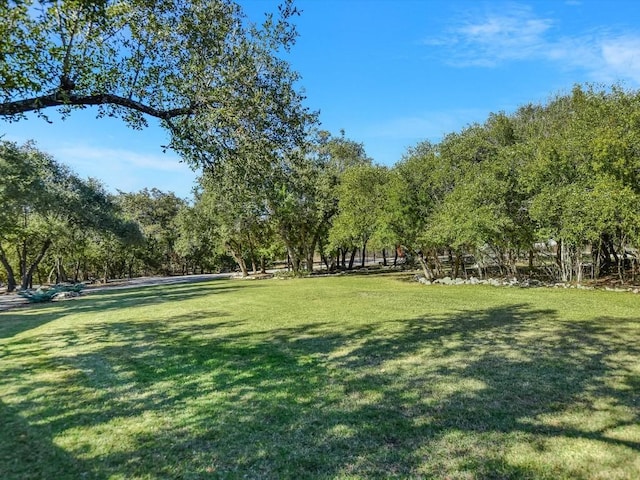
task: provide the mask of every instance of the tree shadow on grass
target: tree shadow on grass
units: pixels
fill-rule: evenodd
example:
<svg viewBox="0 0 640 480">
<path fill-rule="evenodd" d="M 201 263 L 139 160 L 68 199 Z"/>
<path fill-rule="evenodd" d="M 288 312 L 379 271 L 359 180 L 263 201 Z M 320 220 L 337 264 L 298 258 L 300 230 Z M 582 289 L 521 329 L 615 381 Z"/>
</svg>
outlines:
<svg viewBox="0 0 640 480">
<path fill-rule="evenodd" d="M 89 457 L 81 470 L 125 477 L 176 478 L 390 478 L 590 478 L 604 475 L 608 469 L 622 468 L 619 478 L 632 478 L 637 474 L 638 436 L 638 387 L 639 329 L 636 321 L 612 318 L 570 322 L 557 318 L 556 312 L 521 304 L 506 307 L 392 321 L 354 328 L 313 322 L 291 328 L 248 330 L 245 323 L 228 319 L 224 312 L 203 312 L 142 324 L 130 321 L 82 326 L 81 332 L 61 332 L 48 341 L 76 346 L 89 337 L 95 344 L 85 351 L 54 359 L 46 356 L 46 341 L 31 365 L 31 380 L 24 380 L 14 393 L 29 397 L 29 391 L 50 392 L 50 396 L 33 395 L 23 405 L 23 417 L 52 439 L 77 428 L 80 438 L 67 446 L 71 455 Z M 91 455 L 98 442 L 118 442 L 105 434 L 120 436 L 128 447 Z M 591 459 L 564 461 L 584 446 L 603 450 Z M 67 373 L 54 381 L 41 374 L 55 367 Z M 154 423 L 147 428 L 134 428 L 142 421 Z M 58 448 L 50 443 L 55 461 Z"/>
<path fill-rule="evenodd" d="M 43 304 L 35 304 L 25 308 L 10 310 L 6 312 L 0 312 L 0 339 L 9 338 L 71 314 L 80 313 L 101 313 L 118 310 L 129 309 L 152 305 L 159 305 L 192 299 L 213 294 L 229 292 L 242 288 L 256 287 L 256 285 L 239 285 L 229 284 L 223 280 L 213 280 L 206 283 L 175 284 L 154 286 L 147 286 L 124 289 L 91 292 L 87 295 L 67 301 Z"/>
<path fill-rule="evenodd" d="M 34 427 L 22 418 L 18 409 L 5 404 L 1 399 L 0 402 L 0 465 L 1 476 L 3 480 L 42 479 L 79 479 L 84 478 L 107 479 L 102 473 L 92 470 L 94 466 L 75 457 L 53 443 L 50 436 L 40 427 Z"/>
</svg>

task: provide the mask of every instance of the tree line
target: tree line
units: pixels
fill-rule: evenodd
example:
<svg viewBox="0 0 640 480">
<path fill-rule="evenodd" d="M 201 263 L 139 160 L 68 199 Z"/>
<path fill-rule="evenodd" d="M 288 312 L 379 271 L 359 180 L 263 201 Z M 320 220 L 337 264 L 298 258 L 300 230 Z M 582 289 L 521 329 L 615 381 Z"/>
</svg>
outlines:
<svg viewBox="0 0 640 480">
<path fill-rule="evenodd" d="M 552 279 L 581 282 L 611 274 L 621 280 L 634 279 L 638 272 L 640 168 L 640 94 L 617 86 L 609 87 L 577 86 L 568 94 L 558 95 L 543 104 L 526 104 L 512 113 L 490 114 L 486 120 L 447 135 L 438 143 L 423 142 L 410 149 L 393 168 L 374 165 L 361 144 L 322 132 L 305 149 L 292 153 L 288 162 L 250 182 L 243 182 L 228 172 L 204 177 L 194 208 L 214 226 L 244 273 L 243 258 L 250 258 L 252 263 L 269 256 L 275 238 L 285 248 L 294 271 L 311 270 L 314 256 L 319 256 L 327 270 L 352 267 L 357 253 L 363 266 L 367 247 L 384 252 L 401 250 L 431 279 L 445 274 L 466 275 L 468 270 L 481 277 L 489 273 L 516 275 L 524 269 Z"/>
<path fill-rule="evenodd" d="M 617 87 L 576 86 L 569 94 L 558 95 L 543 104 L 528 104 L 511 113 L 490 114 L 484 123 L 473 124 L 445 136 L 440 143 L 423 142 L 409 149 L 394 167 L 375 165 L 359 142 L 318 130 L 299 147 L 278 153 L 277 160 L 250 163 L 226 161 L 204 170 L 194 191 L 193 203 L 155 189 L 109 196 L 97 180 L 82 180 L 31 145 L 2 144 L 3 173 L 1 194 L 4 207 L 0 223 L 0 259 L 10 286 L 18 271 L 24 289 L 37 272 L 40 281 L 181 273 L 237 268 L 244 275 L 265 270 L 273 262 L 286 259 L 292 272 L 311 271 L 318 259 L 327 271 L 363 266 L 368 248 L 386 255 L 400 250 L 431 279 L 442 275 L 516 275 L 524 270 L 566 282 L 612 275 L 626 281 L 638 273 L 637 249 L 640 241 L 640 93 Z"/>
<path fill-rule="evenodd" d="M 289 163 L 261 176 L 261 181 L 241 182 L 231 174 L 205 176 L 194 210 L 211 213 L 208 223 L 215 226 L 244 273 L 242 258 L 268 258 L 275 238 L 285 247 L 294 271 L 311 270 L 314 255 L 319 256 L 327 269 L 352 268 L 357 252 L 362 266 L 367 248 L 385 252 L 401 250 L 422 269 L 428 279 L 444 275 L 488 274 L 516 275 L 524 269 L 552 279 L 577 282 L 612 275 L 624 281 L 638 274 L 640 167 L 640 93 L 616 86 L 609 88 L 577 85 L 570 93 L 555 96 L 543 104 L 526 104 L 512 113 L 491 113 L 483 123 L 473 124 L 449 134 L 439 143 L 423 142 L 410 149 L 393 168 L 374 165 L 361 144 L 321 132 L 304 150 L 293 153 Z"/>
<path fill-rule="evenodd" d="M 0 145 L 0 205 L 0 262 L 3 268 L 0 278 L 11 292 L 19 285 L 23 290 L 32 287 L 35 279 L 38 284 L 113 278 L 162 272 L 170 273 L 174 259 L 172 253 L 174 238 L 172 227 L 176 213 L 185 202 L 176 198 L 174 194 L 165 194 L 156 190 L 111 195 L 97 179 L 82 179 L 49 155 L 40 151 L 31 143 L 20 145 L 4 141 Z"/>
</svg>

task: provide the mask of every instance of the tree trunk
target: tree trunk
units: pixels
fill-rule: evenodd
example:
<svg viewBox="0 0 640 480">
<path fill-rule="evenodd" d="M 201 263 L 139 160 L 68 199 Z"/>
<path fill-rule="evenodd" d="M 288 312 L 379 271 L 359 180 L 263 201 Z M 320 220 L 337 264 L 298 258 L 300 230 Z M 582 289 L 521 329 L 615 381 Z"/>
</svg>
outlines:
<svg viewBox="0 0 640 480">
<path fill-rule="evenodd" d="M 301 262 L 301 260 L 299 256 L 293 247 L 287 245 L 288 256 L 292 271 L 296 273 L 300 272 Z"/>
<path fill-rule="evenodd" d="M 573 271 L 570 247 L 563 240 L 560 244 L 560 258 L 561 280 L 564 282 L 568 282 L 572 280 L 572 275 Z"/>
<path fill-rule="evenodd" d="M 419 262 L 421 265 L 426 279 L 430 281 L 433 280 L 434 276 L 432 271 L 429 267 L 427 262 L 422 252 L 421 251 L 418 255 Z"/>
<path fill-rule="evenodd" d="M 255 257 L 253 244 L 250 239 L 248 243 L 249 247 L 249 252 L 252 269 L 254 275 L 258 274 L 256 257 Z"/>
<path fill-rule="evenodd" d="M 239 259 L 239 264 L 241 271 L 241 273 L 243 277 L 247 277 L 249 275 L 248 273 L 248 269 L 245 261 L 243 257 L 240 256 Z"/>
<path fill-rule="evenodd" d="M 226 246 L 232 257 L 236 263 L 239 267 L 240 268 L 242 277 L 247 277 L 248 275 L 246 264 L 243 257 L 237 253 L 236 254 L 236 249 L 234 249 L 231 245 L 227 243 Z"/>
<path fill-rule="evenodd" d="M 331 270 L 330 269 L 329 258 L 326 253 L 325 250 L 325 244 L 324 246 L 322 242 L 318 242 L 318 250 L 320 257 L 321 261 L 321 265 L 324 264 L 327 271 Z"/>
<path fill-rule="evenodd" d="M 618 278 L 624 283 L 624 263 L 626 259 L 626 253 L 624 248 L 624 244 L 622 241 L 622 254 L 618 256 L 617 261 Z"/>
<path fill-rule="evenodd" d="M 350 258 L 348 268 L 350 271 L 353 267 L 353 263 L 354 265 L 355 257 L 357 252 L 357 248 L 353 248 Z"/>
<path fill-rule="evenodd" d="M 78 283 L 80 274 L 81 263 L 79 259 L 77 259 L 75 264 L 74 273 L 74 283 Z"/>
<path fill-rule="evenodd" d="M 301 271 L 301 262 L 300 258 L 296 255 L 296 256 L 292 258 L 292 268 L 293 272 L 298 273 Z"/>
<path fill-rule="evenodd" d="M 22 246 L 16 246 L 16 250 L 18 255 L 19 261 L 19 274 L 22 279 L 25 275 L 27 270 L 26 262 L 27 252 L 26 241 L 23 241 Z"/>
<path fill-rule="evenodd" d="M 15 291 L 16 285 L 15 275 L 13 270 L 11 266 L 1 245 L 0 246 L 0 262 L 3 266 L 7 274 L 7 292 L 11 292 Z"/>
<path fill-rule="evenodd" d="M 386 249 L 383 248 L 382 250 L 383 262 L 383 266 L 387 266 L 387 262 Z"/>
<path fill-rule="evenodd" d="M 467 276 L 467 274 L 466 267 L 464 259 L 464 253 L 460 254 L 458 254 L 458 258 L 461 260 L 459 262 L 465 279 L 469 278 Z"/>
<path fill-rule="evenodd" d="M 68 281 L 68 278 L 61 257 L 57 256 L 55 261 L 56 265 L 56 283 L 63 283 Z"/>
<path fill-rule="evenodd" d="M 509 265 L 509 269 L 511 274 L 516 278 L 518 274 L 517 267 L 518 252 L 514 251 L 513 249 L 509 249 L 508 253 Z"/>
<path fill-rule="evenodd" d="M 53 275 L 56 271 L 56 266 L 54 265 L 49 272 L 48 276 L 47 277 L 47 283 L 50 284 L 52 283 L 52 279 Z"/>
<path fill-rule="evenodd" d="M 21 285 L 21 289 L 26 289 L 32 287 L 32 277 L 35 270 L 45 255 L 52 242 L 50 239 L 46 239 L 38 255 L 34 261 L 29 267 L 26 271 L 22 278 Z"/>
<path fill-rule="evenodd" d="M 367 241 L 364 241 L 362 244 L 361 257 L 361 267 L 364 268 L 366 264 L 366 249 Z"/>
<path fill-rule="evenodd" d="M 321 230 L 319 226 L 314 235 L 312 239 L 311 243 L 307 252 L 307 267 L 309 272 L 312 273 L 313 271 L 315 251 L 316 251 L 316 247 L 319 243 Z"/>
<path fill-rule="evenodd" d="M 454 265 L 452 268 L 452 278 L 458 278 L 460 266 L 460 255 L 457 251 L 455 257 L 454 261 Z"/>
<path fill-rule="evenodd" d="M 314 262 L 314 257 L 315 247 L 309 249 L 306 253 L 306 263 L 307 271 L 311 273 L 313 272 Z"/>
<path fill-rule="evenodd" d="M 582 247 L 576 247 L 573 257 L 574 269 L 576 281 L 577 283 L 581 283 L 583 278 L 583 274 L 582 251 Z"/>
<path fill-rule="evenodd" d="M 434 260 L 434 276 L 438 276 L 438 277 L 442 276 L 443 272 L 443 267 L 442 262 L 441 262 L 439 257 L 439 253 L 437 249 L 433 249 L 435 250 L 432 250 L 432 256 Z"/>
</svg>

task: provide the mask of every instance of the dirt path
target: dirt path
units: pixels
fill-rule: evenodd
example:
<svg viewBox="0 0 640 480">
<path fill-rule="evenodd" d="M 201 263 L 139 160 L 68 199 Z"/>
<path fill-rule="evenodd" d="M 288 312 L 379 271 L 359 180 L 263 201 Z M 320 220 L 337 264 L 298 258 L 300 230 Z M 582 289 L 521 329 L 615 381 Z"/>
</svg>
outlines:
<svg viewBox="0 0 640 480">
<path fill-rule="evenodd" d="M 88 285 L 83 291 L 83 295 L 101 291 L 134 288 L 148 286 L 178 284 L 204 282 L 212 280 L 233 278 L 234 274 L 227 273 L 223 274 L 210 274 L 162 277 L 142 277 L 129 280 L 116 280 L 106 284 Z M 24 307 L 30 305 L 27 300 L 17 294 L 0 294 L 0 312 L 19 307 Z"/>
</svg>

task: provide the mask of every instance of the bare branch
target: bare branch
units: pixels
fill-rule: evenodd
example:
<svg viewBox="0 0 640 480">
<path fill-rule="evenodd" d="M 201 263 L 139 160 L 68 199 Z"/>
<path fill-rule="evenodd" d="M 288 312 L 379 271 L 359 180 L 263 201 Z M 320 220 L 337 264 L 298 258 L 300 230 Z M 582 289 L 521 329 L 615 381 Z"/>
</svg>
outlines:
<svg viewBox="0 0 640 480">
<path fill-rule="evenodd" d="M 164 110 L 155 108 L 127 98 L 112 94 L 83 95 L 71 94 L 67 92 L 57 92 L 57 93 L 4 103 L 0 104 L 0 117 L 8 117 L 34 111 L 38 111 L 45 108 L 60 106 L 82 106 L 115 105 L 134 110 L 148 115 L 154 117 L 166 120 L 172 118 L 193 113 L 197 110 L 195 106 L 188 106 Z"/>
</svg>

